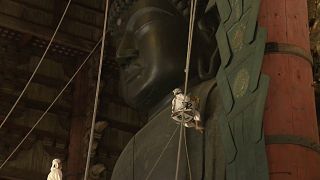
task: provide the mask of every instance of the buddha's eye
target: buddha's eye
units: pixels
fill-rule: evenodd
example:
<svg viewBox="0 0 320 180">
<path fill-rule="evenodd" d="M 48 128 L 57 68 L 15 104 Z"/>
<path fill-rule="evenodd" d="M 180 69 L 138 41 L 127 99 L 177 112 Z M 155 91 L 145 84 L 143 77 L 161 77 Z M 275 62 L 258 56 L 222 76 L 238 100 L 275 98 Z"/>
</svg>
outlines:
<svg viewBox="0 0 320 180">
<path fill-rule="evenodd" d="M 126 69 L 132 62 L 133 61 L 137 58 L 139 53 L 138 50 L 134 49 L 126 49 L 122 50 L 119 50 L 117 54 L 117 58 L 116 60 L 119 65 L 122 69 Z"/>
<path fill-rule="evenodd" d="M 124 59 L 133 59 L 138 57 L 139 55 L 139 51 L 136 49 L 119 49 L 117 53 L 117 60 Z"/>
<path fill-rule="evenodd" d="M 128 68 L 130 63 L 126 62 L 125 63 L 121 63 L 120 66 L 120 68 L 125 70 L 126 69 Z"/>
<path fill-rule="evenodd" d="M 132 61 L 133 63 L 135 59 L 133 58 L 119 58 L 121 59 L 117 59 L 117 61 L 121 69 L 125 70 L 126 69 L 132 64 Z"/>
</svg>

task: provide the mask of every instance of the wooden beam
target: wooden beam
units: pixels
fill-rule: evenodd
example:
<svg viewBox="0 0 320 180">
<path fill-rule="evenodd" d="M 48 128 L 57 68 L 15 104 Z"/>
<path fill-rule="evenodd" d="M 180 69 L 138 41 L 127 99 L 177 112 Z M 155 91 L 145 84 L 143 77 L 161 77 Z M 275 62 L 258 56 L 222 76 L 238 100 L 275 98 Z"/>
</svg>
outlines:
<svg viewBox="0 0 320 180">
<path fill-rule="evenodd" d="M 2 13 L 0 13 L 0 26 L 17 31 L 23 33 L 38 37 L 42 39 L 49 40 L 53 34 L 53 30 L 51 28 L 28 22 L 6 14 Z M 86 40 L 63 33 L 61 33 L 61 32 L 57 34 L 54 42 L 86 52 L 90 52 L 92 48 L 95 44 L 94 42 Z"/>
<path fill-rule="evenodd" d="M 68 138 L 69 137 L 57 134 L 51 132 L 38 129 L 34 129 L 36 130 L 33 130 L 32 135 L 35 135 L 37 138 L 42 140 L 46 138 L 51 139 L 54 141 L 58 140 L 60 142 L 67 142 Z M 25 135 L 31 128 L 32 127 L 21 126 L 23 125 L 18 125 L 14 123 L 10 122 L 6 122 L 3 127 L 12 132 L 18 133 L 22 135 Z M 1 116 L 0 117 L 2 119 L 5 117 Z"/>
<path fill-rule="evenodd" d="M 90 5 L 90 3 L 93 1 L 84 1 L 80 2 L 78 1 L 74 1 L 73 3 L 78 5 L 79 6 L 83 7 L 84 8 L 89 9 L 95 12 L 97 12 L 101 14 L 104 14 L 104 8 L 98 8 Z M 68 0 L 63 0 L 66 1 Z M 84 3 L 85 2 L 87 3 Z"/>
<path fill-rule="evenodd" d="M 65 4 L 64 2 L 60 1 L 54 1 L 53 5 L 53 9 L 52 13 L 53 15 L 52 22 L 52 26 L 55 27 L 57 26 L 59 22 L 64 10 L 66 5 Z M 20 1 L 20 4 L 24 4 L 25 6 L 24 2 Z M 31 5 L 30 3 L 29 5 Z"/>
<path fill-rule="evenodd" d="M 31 40 L 33 36 L 29 34 L 23 34 L 21 40 L 18 45 L 19 48 L 25 48 L 27 45 Z"/>
<path fill-rule="evenodd" d="M 34 79 L 33 81 L 37 83 L 48 87 L 49 88 L 56 89 L 59 91 L 67 82 L 63 80 L 43 75 L 35 75 Z M 26 102 L 26 107 L 37 110 L 44 111 L 50 104 L 49 102 L 45 102 L 31 99 L 27 98 L 22 98 L 22 102 Z M 103 95 L 102 96 L 110 102 L 120 105 L 124 107 L 129 107 L 124 101 L 121 97 L 107 93 L 103 93 Z M 14 74 L 17 78 L 22 80 L 26 82 L 29 77 L 31 76 L 31 72 L 25 71 L 26 70 L 15 69 L 10 70 L 15 73 Z M 51 112 L 57 114 L 61 114 L 61 112 L 70 114 L 69 113 L 71 112 L 71 108 L 63 105 L 55 104 L 50 111 Z M 0 100 L 2 99 L 7 101 L 8 102 L 12 103 L 16 100 L 18 96 L 16 95 L 5 93 L 1 93 L 0 91 Z M 65 94 L 60 98 L 66 98 L 63 100 L 69 100 L 71 92 L 71 87 L 69 87 L 68 89 L 67 87 Z M 16 84 L 15 84 L 18 91 L 15 91 L 15 93 L 20 93 L 19 89 L 21 90 L 24 86 L 24 84 L 18 84 L 20 83 Z M 102 101 L 100 108 L 104 108 L 106 105 L 107 101 Z"/>
<path fill-rule="evenodd" d="M 14 113 L 13 113 L 11 118 L 18 117 L 20 117 L 23 112 L 41 111 L 42 110 L 30 108 L 24 107 L 24 105 L 18 103 L 18 104 L 15 109 Z M 5 102 L 1 101 L 0 104 L 1 109 L 0 113 L 0 121 L 5 118 L 1 118 L 7 115 L 7 109 L 4 111 L 5 108 L 8 108 L 12 106 L 14 104 L 7 102 Z M 56 117 L 60 119 L 58 120 L 62 122 L 66 122 L 68 121 L 68 117 L 66 116 L 60 115 L 62 114 L 57 114 L 53 112 L 48 112 L 48 114 L 50 114 L 54 116 L 58 116 Z"/>
<path fill-rule="evenodd" d="M 11 151 L 12 153 L 13 148 L 14 148 L 20 143 L 23 138 L 25 134 L 21 134 L 20 132 L 15 132 L 15 135 L 11 130 L 13 129 L 10 129 L 10 133 L 9 135 L 4 137 L 2 136 L 1 135 L 0 140 L 4 145 L 4 147 L 10 147 L 6 150 L 8 151 L 1 152 L 4 153 L 1 155 L 5 156 L 8 156 Z M 67 145 L 67 141 L 64 142 L 64 147 L 66 148 L 63 148 L 56 146 L 56 140 L 54 139 L 50 139 L 50 144 L 44 144 L 43 147 L 44 149 L 49 155 L 54 156 L 58 158 L 64 159 L 67 155 L 68 154 Z M 28 137 L 17 151 L 12 158 L 12 160 L 15 159 L 15 155 L 18 155 L 21 150 L 30 149 L 36 141 L 37 140 L 32 139 Z M 39 135 L 35 138 L 39 139 Z M 45 141 L 48 142 L 48 140 Z"/>
<path fill-rule="evenodd" d="M 50 88 L 54 88 L 55 89 L 65 87 L 63 86 L 67 84 L 67 81 L 60 79 L 47 76 L 39 74 L 36 74 L 34 77 L 33 82 L 35 82 L 42 85 L 46 86 Z M 21 79 L 27 81 L 32 74 L 32 72 L 31 72 L 17 68 L 9 70 L 14 74 L 16 78 Z M 67 90 L 67 94 L 69 94 L 71 90 L 69 87 Z"/>
<path fill-rule="evenodd" d="M 67 81 L 43 75 L 35 75 L 33 81 L 39 84 L 44 85 L 50 88 L 57 88 L 61 89 L 63 87 L 67 84 Z M 116 104 L 120 105 L 124 107 L 130 108 L 126 102 L 120 96 L 111 94 L 105 91 L 104 90 L 102 96 L 110 102 L 112 102 Z M 31 72 L 30 72 L 23 70 L 17 69 L 13 69 L 12 72 L 16 72 L 15 75 L 18 78 L 24 79 L 25 81 L 31 76 Z M 66 90 L 66 94 L 70 94 L 71 88 L 72 87 L 68 87 Z M 103 107 L 104 107 L 107 102 L 107 101 L 102 101 Z"/>
<path fill-rule="evenodd" d="M 97 28 L 102 29 L 103 25 L 104 11 L 100 9 L 94 8 L 77 1 L 73 1 L 70 5 L 70 9 L 71 13 L 68 13 L 66 18 L 72 20 L 81 22 Z M 47 7 L 49 6 L 44 7 L 39 4 L 36 3 L 38 2 L 23 0 L 10 0 L 26 6 L 30 7 L 34 9 L 40 10 L 44 12 L 53 13 L 54 11 L 54 7 Z M 86 19 L 79 18 L 76 13 L 73 12 L 81 12 L 88 16 L 94 14 L 94 15 L 98 20 L 99 18 L 98 22 L 102 22 L 97 24 Z M 66 4 L 68 0 L 57 0 L 54 2 L 57 2 L 66 5 Z"/>
<path fill-rule="evenodd" d="M 53 10 L 52 12 L 44 11 L 34 6 L 29 3 L 21 3 L 10 0 L 5 1 L 0 1 L 0 12 L 7 15 L 14 17 L 21 20 L 42 26 L 47 27 L 51 29 L 55 29 L 58 23 L 65 8 L 67 3 L 62 1 L 53 1 L 56 2 L 52 5 Z M 89 23 L 83 21 L 83 19 L 88 19 L 92 24 L 99 16 L 99 24 L 103 23 L 102 16 L 90 13 L 89 14 L 78 9 L 74 9 L 75 7 L 71 4 L 60 28 L 58 32 L 63 32 L 76 37 L 80 38 L 84 40 L 93 41 L 98 41 L 102 33 L 102 28 L 98 28 L 89 24 Z M 72 20 L 67 17 L 72 17 Z M 39 16 L 36 19 L 35 16 Z"/>
<path fill-rule="evenodd" d="M 48 102 L 41 101 L 28 98 L 24 97 L 22 97 L 21 100 L 21 102 L 25 104 L 25 107 L 42 111 L 44 111 L 49 107 L 50 103 Z M 50 109 L 52 110 L 48 111 L 56 114 L 60 114 L 62 113 L 66 114 L 70 114 L 71 112 L 71 107 L 64 106 L 57 104 L 56 104 Z M 14 103 L 18 97 L 19 96 L 11 94 L 4 92 L 0 92 L 0 101 L 2 101 L 10 103 Z"/>
<path fill-rule="evenodd" d="M 25 147 L 29 147 L 33 145 L 31 144 L 37 140 L 45 141 L 49 141 L 50 143 L 46 145 L 44 145 L 45 150 L 51 155 L 58 156 L 64 159 L 67 154 L 67 151 L 68 135 L 63 135 L 36 128 L 35 128 L 23 144 L 22 147 L 27 146 Z M 16 146 L 29 131 L 30 131 L 31 127 L 20 125 L 10 122 L 6 122 L 3 127 L 0 131 L 1 135 L 0 138 L 0 142 L 2 142 L 8 145 L 12 148 Z M 4 117 L 2 114 L 0 117 L 0 123 Z M 60 145 L 64 143 L 64 147 Z M 19 135 L 17 136 L 14 135 Z"/>
<path fill-rule="evenodd" d="M 11 180 L 36 180 L 45 179 L 47 178 L 47 174 L 43 174 L 38 172 L 25 170 L 24 169 L 12 168 L 4 167 L 4 168 L 0 170 L 0 179 L 6 179 L 4 178 Z"/>
<path fill-rule="evenodd" d="M 39 74 L 36 74 L 34 77 L 33 82 L 43 85 L 47 87 L 55 90 L 59 90 L 63 88 L 67 83 L 67 81 L 60 79 L 47 76 Z M 18 69 L 14 69 L 16 77 L 20 79 L 25 81 L 25 82 L 31 77 L 32 73 L 28 71 Z M 67 87 L 64 93 L 64 95 L 70 95 L 71 93 L 71 87 Z"/>
<path fill-rule="evenodd" d="M 10 154 L 16 146 L 20 143 L 26 133 L 24 134 L 23 134 L 20 132 L 16 131 L 12 131 L 12 129 L 7 128 L 3 128 L 1 129 L 0 130 L 1 135 L 0 138 L 0 144 L 1 154 L 2 158 L 0 158 L 0 162 L 4 158 L 9 156 L 9 152 Z M 16 157 L 20 152 L 22 150 L 30 149 L 36 141 L 36 135 L 35 137 L 32 133 L 23 143 L 19 149 L 14 154 L 11 160 L 14 160 Z"/>
</svg>

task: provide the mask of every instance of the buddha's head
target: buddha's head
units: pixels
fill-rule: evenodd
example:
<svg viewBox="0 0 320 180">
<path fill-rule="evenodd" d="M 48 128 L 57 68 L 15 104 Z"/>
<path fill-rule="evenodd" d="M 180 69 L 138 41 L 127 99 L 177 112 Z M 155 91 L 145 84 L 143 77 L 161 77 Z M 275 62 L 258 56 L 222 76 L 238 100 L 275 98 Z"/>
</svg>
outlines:
<svg viewBox="0 0 320 180">
<path fill-rule="evenodd" d="M 123 97 L 129 105 L 135 108 L 147 110 L 155 105 L 175 88 L 181 86 L 184 82 L 188 34 L 190 3 L 186 0 L 115 0 L 111 7 L 110 14 L 110 28 L 117 51 L 116 55 L 117 61 L 120 66 L 120 84 Z M 205 78 L 215 75 L 218 64 L 216 49 L 216 43 L 211 40 L 214 35 L 216 25 L 218 21 L 214 13 L 208 13 L 214 18 L 209 21 L 202 17 L 206 3 L 200 0 L 197 9 L 197 18 L 195 24 L 189 78 Z M 211 61 L 211 64 L 209 59 L 216 59 Z"/>
</svg>

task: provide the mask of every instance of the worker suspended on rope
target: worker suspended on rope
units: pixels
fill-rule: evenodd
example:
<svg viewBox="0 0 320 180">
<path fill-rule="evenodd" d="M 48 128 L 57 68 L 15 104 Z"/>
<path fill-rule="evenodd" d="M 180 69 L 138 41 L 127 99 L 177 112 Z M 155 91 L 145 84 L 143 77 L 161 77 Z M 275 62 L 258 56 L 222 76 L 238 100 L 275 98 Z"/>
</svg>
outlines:
<svg viewBox="0 0 320 180">
<path fill-rule="evenodd" d="M 198 111 L 199 105 L 199 98 L 195 97 L 189 97 L 187 94 L 186 96 L 183 94 L 181 89 L 177 88 L 173 90 L 174 97 L 172 101 L 172 111 L 171 118 L 175 120 L 177 124 L 179 124 L 183 121 L 183 117 L 184 115 L 184 120 L 183 124 L 184 126 L 189 128 L 194 127 L 194 128 L 202 133 L 204 128 L 203 127 L 201 122 L 199 110 Z"/>
<path fill-rule="evenodd" d="M 48 175 L 47 180 L 62 180 L 62 173 L 61 168 L 62 170 L 61 160 L 59 159 L 55 159 L 52 161 L 52 165 L 50 171 L 51 171 Z"/>
</svg>

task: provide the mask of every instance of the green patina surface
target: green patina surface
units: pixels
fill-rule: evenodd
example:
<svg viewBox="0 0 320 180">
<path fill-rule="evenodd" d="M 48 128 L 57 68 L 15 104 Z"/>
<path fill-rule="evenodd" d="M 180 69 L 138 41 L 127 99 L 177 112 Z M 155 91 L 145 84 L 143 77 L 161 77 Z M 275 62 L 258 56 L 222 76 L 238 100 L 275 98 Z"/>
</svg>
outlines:
<svg viewBox="0 0 320 180">
<path fill-rule="evenodd" d="M 266 39 L 266 30 L 256 26 L 260 1 L 242 0 L 217 0 L 217 5 L 222 21 L 216 35 L 222 63 L 217 76 L 218 87 L 224 104 L 224 111 L 219 120 L 225 152 L 227 164 L 226 170 L 227 180 L 248 180 L 254 179 L 265 180 L 269 179 L 263 132 L 263 116 L 264 108 L 268 87 L 268 76 L 261 74 L 261 67 L 263 58 Z"/>
</svg>

